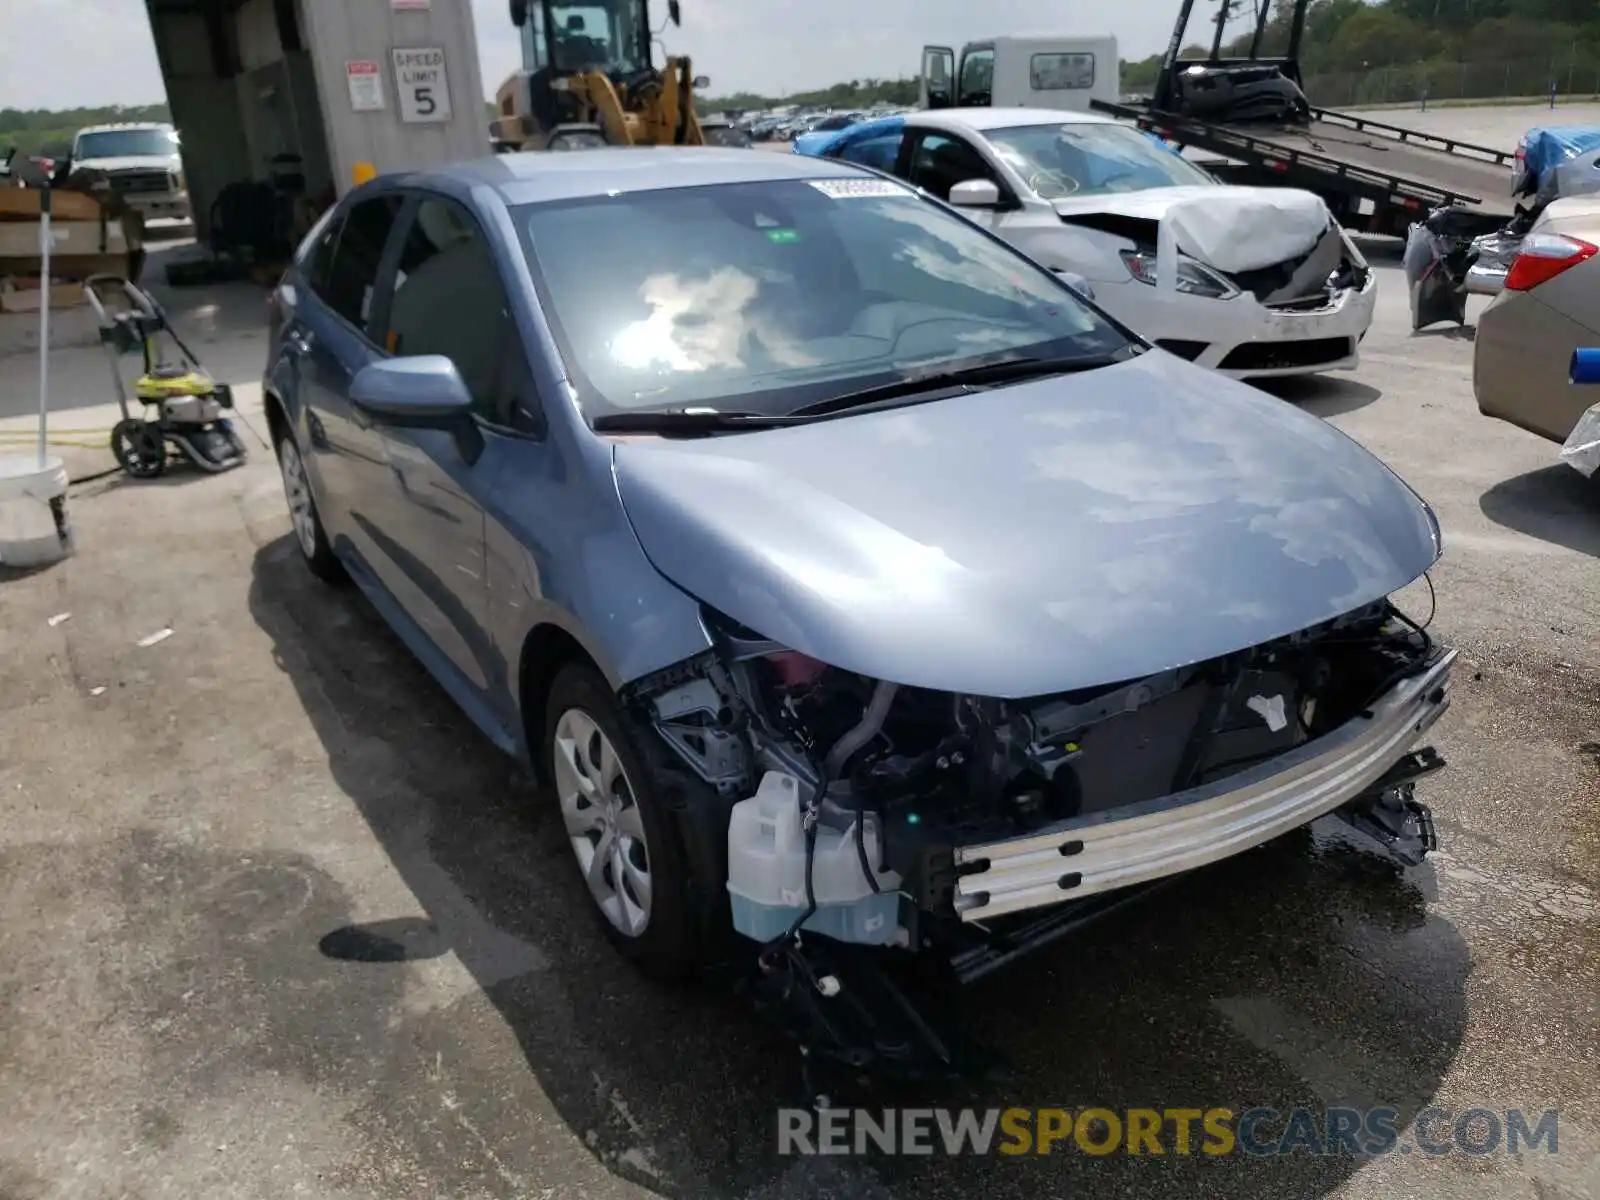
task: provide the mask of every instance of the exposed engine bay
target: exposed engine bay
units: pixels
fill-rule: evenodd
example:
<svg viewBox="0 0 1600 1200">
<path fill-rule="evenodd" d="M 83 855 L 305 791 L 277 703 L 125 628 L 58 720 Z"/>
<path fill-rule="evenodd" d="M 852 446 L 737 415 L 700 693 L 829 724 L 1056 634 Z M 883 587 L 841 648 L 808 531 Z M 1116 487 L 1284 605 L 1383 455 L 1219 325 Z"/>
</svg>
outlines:
<svg viewBox="0 0 1600 1200">
<path fill-rule="evenodd" d="M 1430 813 L 1413 795 L 1415 780 L 1444 766 L 1432 748 L 1409 749 L 1447 707 L 1450 652 L 1386 600 L 1292 635 L 1225 656 L 1086 691 L 1004 700 L 903 687 L 832 667 L 704 611 L 714 650 L 630 688 L 628 702 L 718 799 L 696 815 L 704 845 L 726 845 L 724 867 L 734 929 L 756 943 L 755 997 L 799 1041 L 807 1087 L 825 1102 L 812 1074 L 821 1066 L 959 1075 L 984 1066 L 986 1051 L 963 1039 L 958 1017 L 942 1026 L 896 985 L 894 974 L 933 963 L 957 983 L 968 983 L 1133 901 L 1164 880 L 1330 814 L 1401 865 L 1417 865 L 1436 844 Z"/>
<path fill-rule="evenodd" d="M 972 921 L 973 899 L 958 894 L 961 848 L 1027 837 L 1067 822 L 1137 811 L 1287 755 L 1352 721 L 1398 683 L 1437 662 L 1441 653 L 1423 629 L 1382 601 L 1281 640 L 1220 658 L 1089 691 L 1010 700 L 948 694 L 877 681 L 823 664 L 708 613 L 717 649 L 663 677 L 644 680 L 631 693 L 670 748 L 721 797 L 730 801 L 728 877 L 739 931 L 764 942 L 807 925 L 847 942 L 923 947 L 946 927 Z M 840 912 L 863 905 L 871 910 L 863 920 Z M 1058 900 L 1072 900 L 1072 886 L 1062 882 Z"/>
</svg>

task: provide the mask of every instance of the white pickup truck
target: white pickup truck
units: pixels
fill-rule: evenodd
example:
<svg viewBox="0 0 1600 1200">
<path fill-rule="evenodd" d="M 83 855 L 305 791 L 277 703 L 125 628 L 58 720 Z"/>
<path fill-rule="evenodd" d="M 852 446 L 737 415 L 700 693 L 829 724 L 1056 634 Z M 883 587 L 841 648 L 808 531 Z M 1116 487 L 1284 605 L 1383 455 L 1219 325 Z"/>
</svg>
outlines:
<svg viewBox="0 0 1600 1200">
<path fill-rule="evenodd" d="M 129 123 L 88 127 L 76 133 L 71 154 L 71 169 L 84 168 L 105 172 L 111 187 L 147 220 L 155 219 L 192 220 L 192 213 L 180 155 L 178 135 L 171 125 L 159 123 Z"/>
</svg>

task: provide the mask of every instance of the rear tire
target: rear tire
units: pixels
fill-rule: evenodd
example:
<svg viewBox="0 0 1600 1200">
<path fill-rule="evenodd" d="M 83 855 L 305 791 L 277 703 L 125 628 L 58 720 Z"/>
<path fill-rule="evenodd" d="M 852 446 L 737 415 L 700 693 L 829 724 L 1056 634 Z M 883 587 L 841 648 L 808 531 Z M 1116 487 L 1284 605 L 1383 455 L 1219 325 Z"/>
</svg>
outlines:
<svg viewBox="0 0 1600 1200">
<path fill-rule="evenodd" d="M 545 776 L 553 784 L 559 811 L 580 874 L 604 933 L 621 954 L 647 975 L 660 979 L 680 980 L 693 976 L 707 958 L 691 903 L 690 871 L 654 756 L 643 744 L 608 683 L 592 665 L 580 661 L 561 668 L 550 687 L 542 736 Z"/>
<path fill-rule="evenodd" d="M 343 565 L 334 553 L 320 518 L 299 451 L 292 433 L 286 431 L 279 435 L 276 450 L 295 539 L 304 559 L 313 575 L 327 583 L 342 583 L 347 577 Z"/>
</svg>

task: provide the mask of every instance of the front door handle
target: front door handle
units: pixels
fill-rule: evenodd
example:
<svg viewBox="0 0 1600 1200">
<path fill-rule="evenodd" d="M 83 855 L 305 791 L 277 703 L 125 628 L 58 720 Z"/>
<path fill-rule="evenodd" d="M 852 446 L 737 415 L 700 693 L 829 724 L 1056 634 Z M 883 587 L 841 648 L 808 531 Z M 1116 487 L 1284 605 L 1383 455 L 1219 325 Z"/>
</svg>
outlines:
<svg viewBox="0 0 1600 1200">
<path fill-rule="evenodd" d="M 312 348 L 311 342 L 308 336 L 297 331 L 292 331 L 285 336 L 285 345 L 290 352 L 299 355 L 309 354 Z"/>
</svg>

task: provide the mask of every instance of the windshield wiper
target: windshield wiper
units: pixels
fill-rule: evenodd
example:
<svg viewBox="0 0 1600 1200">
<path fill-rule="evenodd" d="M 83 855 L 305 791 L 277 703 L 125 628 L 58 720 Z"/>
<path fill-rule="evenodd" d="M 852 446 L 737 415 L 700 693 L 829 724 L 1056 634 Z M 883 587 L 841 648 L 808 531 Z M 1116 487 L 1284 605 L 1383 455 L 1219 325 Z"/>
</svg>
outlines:
<svg viewBox="0 0 1600 1200">
<path fill-rule="evenodd" d="M 620 432 L 688 434 L 775 428 L 806 423 L 810 418 L 745 411 L 726 411 L 702 407 L 671 408 L 601 414 L 593 418 L 590 426 L 597 432 Z"/>
<path fill-rule="evenodd" d="M 871 406 L 878 403 L 959 387 L 989 386 L 1052 375 L 1073 373 L 1107 367 L 1131 358 L 1144 348 L 1131 344 L 1113 353 L 1068 357 L 1019 357 L 955 369 L 937 369 L 827 398 L 793 410 L 792 416 L 806 417 Z"/>
<path fill-rule="evenodd" d="M 919 394 L 983 386 L 1096 369 L 1119 363 L 1143 351 L 1143 347 L 1133 343 L 1113 353 L 1070 357 L 1022 357 L 952 369 L 934 370 L 820 400 L 783 414 L 717 409 L 699 406 L 606 413 L 594 417 L 590 426 L 597 432 L 688 435 L 781 428 L 805 424 L 845 410 L 857 410 Z"/>
</svg>

